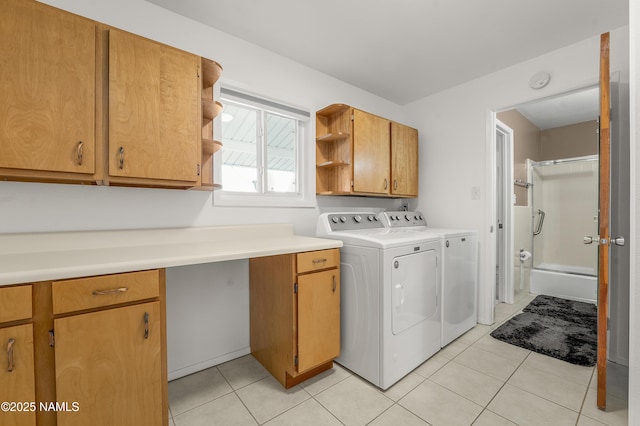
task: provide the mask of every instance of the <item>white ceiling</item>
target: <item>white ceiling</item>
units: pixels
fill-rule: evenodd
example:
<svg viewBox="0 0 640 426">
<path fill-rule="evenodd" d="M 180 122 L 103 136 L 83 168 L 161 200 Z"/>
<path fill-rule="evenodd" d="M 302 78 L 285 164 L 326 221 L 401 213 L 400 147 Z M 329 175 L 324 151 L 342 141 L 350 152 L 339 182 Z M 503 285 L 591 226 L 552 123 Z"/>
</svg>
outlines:
<svg viewBox="0 0 640 426">
<path fill-rule="evenodd" d="M 596 35 L 628 24 L 628 0 L 315 0 L 147 0 L 153 3 L 260 46 L 401 105 Z"/>
<path fill-rule="evenodd" d="M 515 108 L 537 127 L 542 130 L 599 119 L 599 91 L 598 87 L 592 87 L 587 89 L 545 99 L 522 105 Z"/>
</svg>

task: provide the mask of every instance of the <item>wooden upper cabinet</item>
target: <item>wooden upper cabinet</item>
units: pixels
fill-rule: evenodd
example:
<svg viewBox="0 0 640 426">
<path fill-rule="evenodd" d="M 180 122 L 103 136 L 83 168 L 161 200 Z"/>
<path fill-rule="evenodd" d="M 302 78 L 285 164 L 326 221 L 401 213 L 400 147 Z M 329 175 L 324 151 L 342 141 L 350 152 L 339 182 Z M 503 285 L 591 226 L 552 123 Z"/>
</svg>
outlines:
<svg viewBox="0 0 640 426">
<path fill-rule="evenodd" d="M 390 139 L 389 129 L 390 121 L 366 112 L 354 109 L 353 128 L 353 191 L 364 193 L 388 194 L 390 185 L 390 153 L 389 149 Z"/>
<path fill-rule="evenodd" d="M 365 195 L 385 197 L 418 197 L 418 130 L 342 104 L 332 104 L 316 112 L 316 194 L 321 195 Z"/>
<path fill-rule="evenodd" d="M 24 176 L 24 170 L 34 172 L 52 172 L 54 180 L 57 172 L 66 174 L 57 178 L 73 180 L 75 174 L 85 174 L 75 179 L 86 179 L 95 172 L 95 148 L 96 26 L 94 22 L 34 1 L 16 0 L 1 0 L 0 5 L 0 165 L 2 176 Z"/>
<path fill-rule="evenodd" d="M 125 178 L 139 178 L 165 181 L 168 186 L 192 186 L 199 181 L 201 150 L 201 114 L 199 72 L 200 57 L 120 30 L 109 29 L 109 147 L 108 174 L 116 182 L 128 182 Z"/>
<path fill-rule="evenodd" d="M 391 194 L 401 196 L 418 197 L 418 130 L 398 123 L 391 122 L 391 174 L 392 178 L 391 187 Z"/>
</svg>

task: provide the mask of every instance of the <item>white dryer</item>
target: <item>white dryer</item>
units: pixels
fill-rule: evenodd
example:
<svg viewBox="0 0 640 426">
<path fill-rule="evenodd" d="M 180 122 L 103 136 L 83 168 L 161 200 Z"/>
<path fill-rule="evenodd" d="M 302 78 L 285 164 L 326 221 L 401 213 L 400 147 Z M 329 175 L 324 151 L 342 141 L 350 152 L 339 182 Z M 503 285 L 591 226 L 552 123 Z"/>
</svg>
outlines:
<svg viewBox="0 0 640 426">
<path fill-rule="evenodd" d="M 473 327 L 477 324 L 478 248 L 478 232 L 472 230 L 433 228 L 427 226 L 424 217 L 420 212 L 396 211 L 380 213 L 379 218 L 388 229 L 409 229 L 424 232 L 430 235 L 436 234 L 442 238 L 442 271 L 441 307 L 442 321 L 441 346 L 444 347 Z"/>
<path fill-rule="evenodd" d="M 325 238 L 341 239 L 344 245 L 341 249 L 341 352 L 337 362 L 382 389 L 387 389 L 434 354 L 440 349 L 441 316 L 439 303 L 441 250 L 440 237 L 408 229 L 386 229 L 374 212 L 361 213 L 324 213 L 319 218 L 316 235 Z"/>
</svg>

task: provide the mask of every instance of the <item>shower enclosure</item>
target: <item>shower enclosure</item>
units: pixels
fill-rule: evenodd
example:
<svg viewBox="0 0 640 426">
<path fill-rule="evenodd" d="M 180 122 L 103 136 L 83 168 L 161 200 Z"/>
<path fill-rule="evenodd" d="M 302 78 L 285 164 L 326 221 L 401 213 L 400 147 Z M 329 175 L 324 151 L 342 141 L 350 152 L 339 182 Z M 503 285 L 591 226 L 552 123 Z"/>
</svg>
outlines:
<svg viewBox="0 0 640 426">
<path fill-rule="evenodd" d="M 530 202 L 532 219 L 533 257 L 530 281 L 531 293 L 542 294 L 595 303 L 597 291 L 597 244 L 583 245 L 583 235 L 598 235 L 598 160 L 597 155 L 573 158 L 529 163 L 529 182 L 533 183 Z"/>
</svg>

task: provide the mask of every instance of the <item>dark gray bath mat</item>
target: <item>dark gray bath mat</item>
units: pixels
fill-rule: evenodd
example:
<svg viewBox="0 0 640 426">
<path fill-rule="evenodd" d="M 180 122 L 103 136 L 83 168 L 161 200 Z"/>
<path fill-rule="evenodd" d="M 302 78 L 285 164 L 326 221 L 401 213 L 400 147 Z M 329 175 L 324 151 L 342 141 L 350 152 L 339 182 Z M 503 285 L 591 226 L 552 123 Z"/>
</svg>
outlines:
<svg viewBox="0 0 640 426">
<path fill-rule="evenodd" d="M 585 366 L 592 366 L 596 364 L 597 344 L 597 307 L 593 304 L 563 299 L 551 296 L 539 295 L 517 315 L 509 320 L 492 332 L 491 336 L 502 341 L 574 364 Z"/>
</svg>

